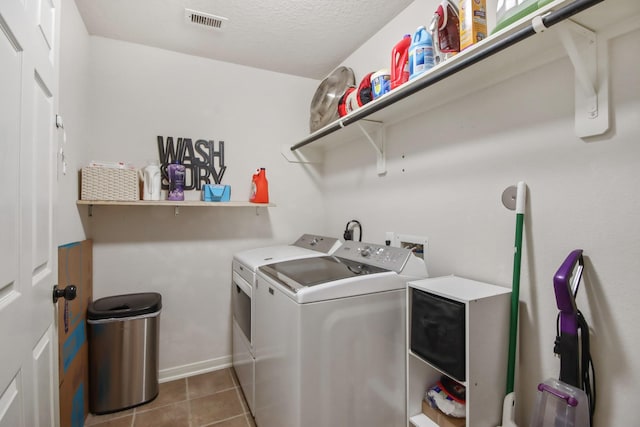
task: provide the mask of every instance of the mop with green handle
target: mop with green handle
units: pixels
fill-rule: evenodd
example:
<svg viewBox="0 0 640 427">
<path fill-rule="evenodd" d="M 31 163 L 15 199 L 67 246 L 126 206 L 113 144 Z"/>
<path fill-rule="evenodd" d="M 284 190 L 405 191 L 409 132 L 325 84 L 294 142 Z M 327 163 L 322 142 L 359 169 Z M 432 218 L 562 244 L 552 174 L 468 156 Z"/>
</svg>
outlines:
<svg viewBox="0 0 640 427">
<path fill-rule="evenodd" d="M 526 186 L 524 182 L 520 181 L 517 185 L 516 202 L 516 225 L 514 255 L 510 319 L 509 349 L 508 354 L 507 381 L 506 395 L 503 402 L 502 421 L 501 427 L 517 427 L 514 420 L 515 410 L 515 398 L 514 385 L 517 339 L 519 295 L 520 275 L 522 244 L 522 239 L 524 219 L 526 192 Z"/>
</svg>

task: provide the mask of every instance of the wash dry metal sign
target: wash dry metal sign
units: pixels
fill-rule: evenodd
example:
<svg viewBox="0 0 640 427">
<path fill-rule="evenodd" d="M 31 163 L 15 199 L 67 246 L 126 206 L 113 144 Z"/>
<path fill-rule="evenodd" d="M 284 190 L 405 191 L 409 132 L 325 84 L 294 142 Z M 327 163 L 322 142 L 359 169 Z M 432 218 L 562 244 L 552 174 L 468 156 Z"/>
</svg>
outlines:
<svg viewBox="0 0 640 427">
<path fill-rule="evenodd" d="M 174 144 L 174 138 L 169 136 L 165 138 L 158 136 L 157 140 L 162 178 L 162 189 L 168 189 L 168 182 L 167 165 L 177 162 L 185 166 L 185 185 L 184 190 L 201 190 L 204 184 L 220 184 L 226 168 L 224 161 L 224 141 L 219 141 L 216 146 L 215 141 L 200 139 L 194 142 L 189 138 L 177 138 Z"/>
</svg>

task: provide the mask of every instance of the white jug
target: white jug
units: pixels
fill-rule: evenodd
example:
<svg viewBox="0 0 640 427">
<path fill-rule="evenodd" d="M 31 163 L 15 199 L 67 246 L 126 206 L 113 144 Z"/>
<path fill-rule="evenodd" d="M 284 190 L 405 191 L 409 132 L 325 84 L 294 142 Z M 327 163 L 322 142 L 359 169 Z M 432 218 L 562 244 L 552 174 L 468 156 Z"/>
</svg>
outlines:
<svg viewBox="0 0 640 427">
<path fill-rule="evenodd" d="M 143 186 L 143 200 L 160 200 L 161 185 L 161 181 L 160 170 L 159 166 L 154 164 L 150 164 L 145 167 L 142 172 Z"/>
</svg>

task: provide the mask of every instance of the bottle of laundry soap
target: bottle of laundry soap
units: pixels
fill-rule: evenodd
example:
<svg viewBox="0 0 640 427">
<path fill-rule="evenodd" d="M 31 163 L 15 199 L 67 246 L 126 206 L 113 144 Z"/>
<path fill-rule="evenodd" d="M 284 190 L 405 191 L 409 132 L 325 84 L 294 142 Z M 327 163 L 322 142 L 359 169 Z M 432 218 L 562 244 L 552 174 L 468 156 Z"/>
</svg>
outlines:
<svg viewBox="0 0 640 427">
<path fill-rule="evenodd" d="M 158 164 L 154 162 L 149 162 L 147 166 L 142 169 L 141 174 L 143 182 L 143 200 L 160 200 L 161 184 L 161 175 L 160 168 Z"/>
<path fill-rule="evenodd" d="M 176 159 L 175 163 L 168 165 L 167 169 L 169 184 L 168 200 L 175 201 L 184 201 L 185 170 L 185 166 L 180 164 Z"/>
<path fill-rule="evenodd" d="M 419 26 L 413 36 L 411 45 L 409 51 L 409 65 L 410 79 L 413 79 L 434 66 L 433 47 L 433 41 L 431 35 L 424 26 Z"/>
<path fill-rule="evenodd" d="M 429 29 L 432 37 L 433 47 L 434 64 L 436 65 L 453 56 L 460 51 L 460 30 L 458 9 L 452 0 L 443 0 L 434 13 Z"/>
<path fill-rule="evenodd" d="M 392 90 L 409 80 L 409 67 L 408 54 L 411 43 L 411 34 L 406 34 L 394 47 L 392 51 L 391 62 L 391 88 Z"/>
<path fill-rule="evenodd" d="M 252 180 L 252 184 L 250 197 L 249 201 L 253 203 L 269 203 L 268 186 L 268 182 L 266 176 L 266 172 L 265 168 L 259 168 L 253 175 Z"/>
</svg>

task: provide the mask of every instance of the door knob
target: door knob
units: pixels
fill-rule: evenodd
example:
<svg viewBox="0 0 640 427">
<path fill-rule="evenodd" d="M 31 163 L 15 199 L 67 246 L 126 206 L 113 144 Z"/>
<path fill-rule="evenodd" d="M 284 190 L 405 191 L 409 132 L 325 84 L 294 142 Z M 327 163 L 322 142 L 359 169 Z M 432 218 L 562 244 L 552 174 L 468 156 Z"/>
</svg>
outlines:
<svg viewBox="0 0 640 427">
<path fill-rule="evenodd" d="M 53 302 L 56 303 L 59 298 L 63 298 L 66 300 L 72 300 L 76 298 L 77 294 L 77 287 L 74 285 L 70 285 L 63 289 L 58 288 L 58 286 L 54 284 L 53 291 Z"/>
</svg>

